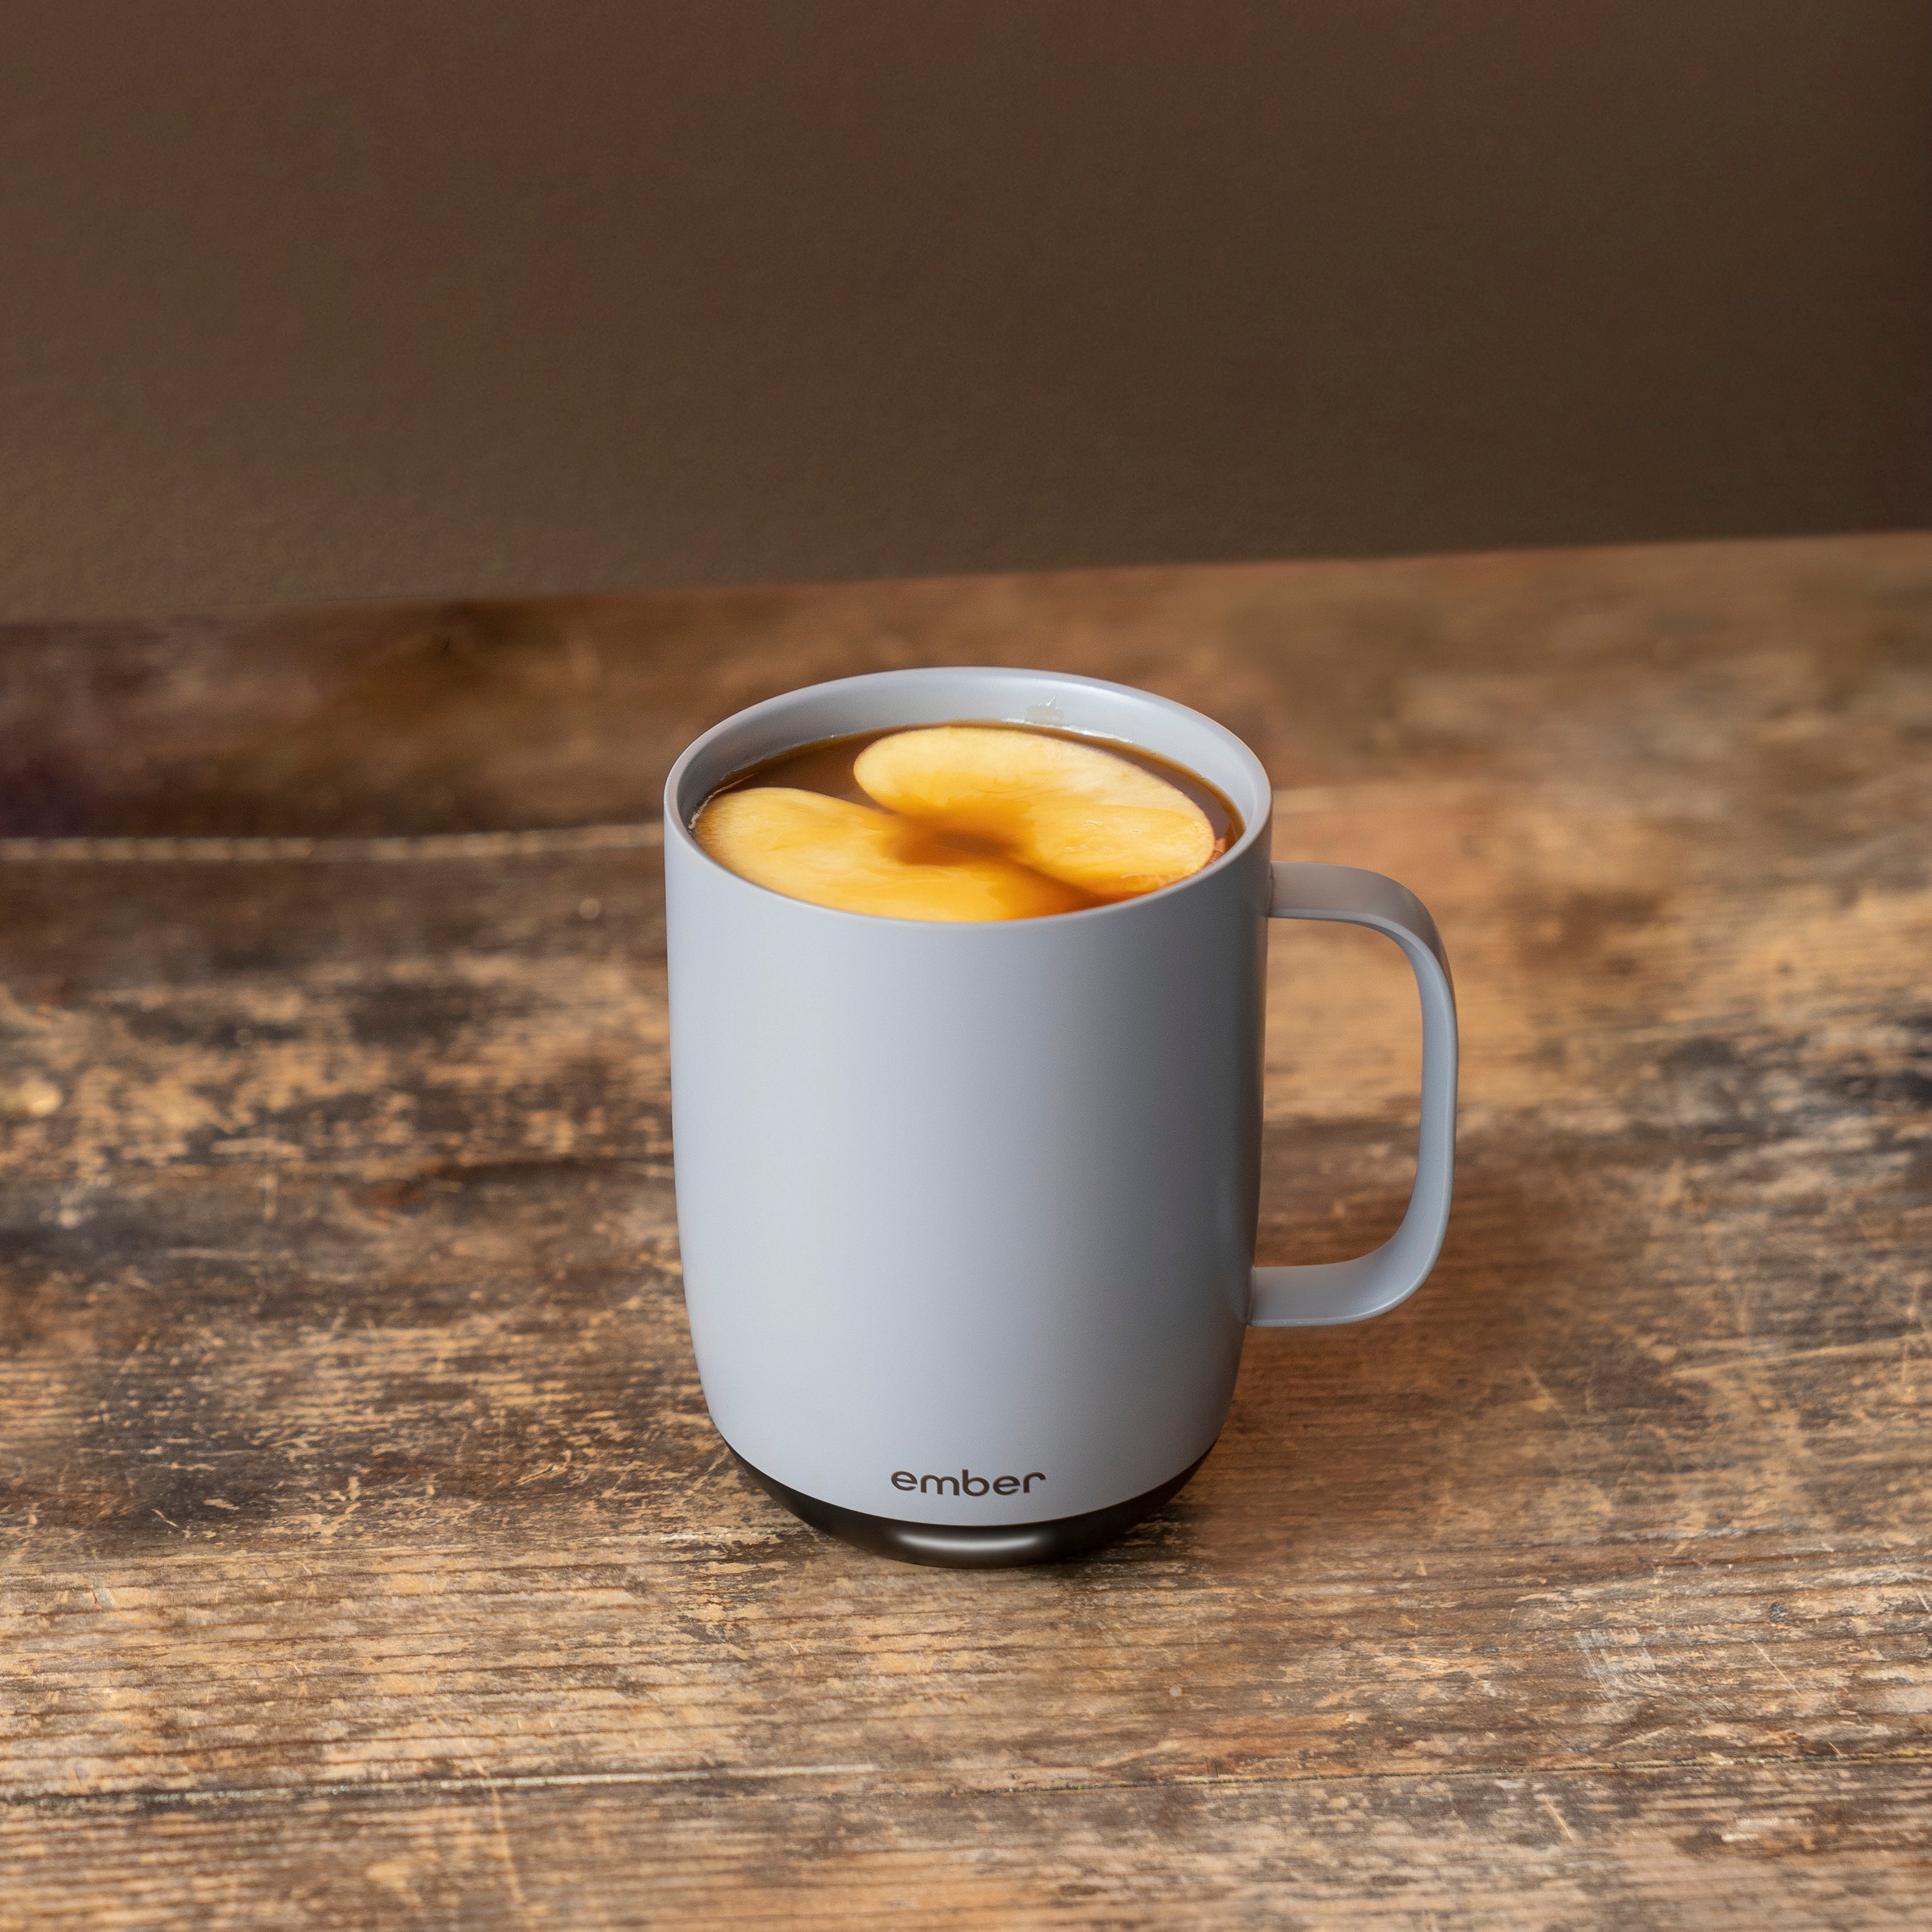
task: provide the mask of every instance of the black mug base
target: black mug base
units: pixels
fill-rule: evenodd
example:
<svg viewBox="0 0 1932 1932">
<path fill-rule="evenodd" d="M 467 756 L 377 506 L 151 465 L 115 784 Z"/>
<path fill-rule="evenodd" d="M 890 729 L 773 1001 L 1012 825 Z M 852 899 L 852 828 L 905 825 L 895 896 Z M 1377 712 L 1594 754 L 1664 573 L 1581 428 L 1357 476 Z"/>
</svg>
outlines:
<svg viewBox="0 0 1932 1932">
<path fill-rule="evenodd" d="M 1098 1510 L 1048 1521 L 999 1526 L 934 1525 L 889 1518 L 847 1508 L 802 1494 L 760 1470 L 733 1451 L 740 1468 L 776 1501 L 808 1525 L 862 1550 L 904 1562 L 946 1568 L 978 1569 L 1012 1567 L 1064 1559 L 1085 1552 L 1114 1539 L 1165 1504 L 1182 1488 L 1206 1459 L 1204 1454 L 1174 1478 L 1132 1498 Z"/>
</svg>

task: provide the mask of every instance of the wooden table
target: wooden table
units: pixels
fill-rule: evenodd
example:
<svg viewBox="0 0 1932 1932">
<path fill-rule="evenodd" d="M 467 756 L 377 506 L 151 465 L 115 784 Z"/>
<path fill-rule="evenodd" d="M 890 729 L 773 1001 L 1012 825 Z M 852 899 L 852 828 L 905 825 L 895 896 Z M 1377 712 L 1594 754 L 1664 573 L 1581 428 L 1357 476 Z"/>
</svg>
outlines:
<svg viewBox="0 0 1932 1932">
<path fill-rule="evenodd" d="M 205 621 L 15 630 L 4 639 L 6 1492 L 0 1915 L 36 1926 L 1838 1926 L 1932 1923 L 1932 1583 L 1927 1545 L 1932 1144 L 1932 537 L 1912 536 L 1375 563 L 1178 569 L 810 590 L 325 610 Z M 1455 958 L 1466 1042 L 1458 1210 L 1437 1274 L 1399 1313 L 1366 1328 L 1253 1335 L 1227 1433 L 1182 1497 L 1118 1547 L 1061 1568 L 952 1574 L 878 1562 L 806 1530 L 739 1478 L 708 1424 L 686 1345 L 670 1183 L 656 803 L 668 761 L 700 728 L 754 698 L 842 672 L 955 661 L 1046 664 L 1133 681 L 1205 709 L 1250 740 L 1278 782 L 1277 853 L 1386 869 L 1429 899 Z M 1417 1027 L 1400 956 L 1360 933 L 1276 932 L 1264 1260 L 1334 1258 L 1378 1240 L 1406 1190 Z"/>
</svg>

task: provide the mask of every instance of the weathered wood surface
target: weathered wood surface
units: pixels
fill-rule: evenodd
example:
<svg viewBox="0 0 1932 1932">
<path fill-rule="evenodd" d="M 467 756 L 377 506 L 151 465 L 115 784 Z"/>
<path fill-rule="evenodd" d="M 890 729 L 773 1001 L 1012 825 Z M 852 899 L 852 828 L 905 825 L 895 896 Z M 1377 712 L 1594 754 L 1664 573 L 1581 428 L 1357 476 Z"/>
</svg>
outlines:
<svg viewBox="0 0 1932 1932">
<path fill-rule="evenodd" d="M 352 1791 L 207 1801 L 115 1799 L 13 1807 L 0 1820 L 0 1851 L 62 1920 L 93 1925 L 172 1924 L 190 1900 L 197 1926 L 279 1922 L 328 1928 L 494 1924 L 955 1928 L 998 1932 L 1024 1926 L 1562 1927 L 1760 1932 L 1772 1924 L 1924 1924 L 1925 1814 L 1932 1804 L 1932 1768 L 1802 1764 L 1559 1775 L 1542 1773 L 1090 1786 L 1044 1796 L 976 1789 L 887 1801 L 604 1785 L 526 1790 L 471 1779 L 436 1792 L 369 1784 Z"/>
<path fill-rule="evenodd" d="M 1932 1236 L 1932 538 L 1910 537 L 1372 564 L 1204 569 L 15 632 L 0 638 L 0 1100 L 5 1165 L 0 1916 L 38 1925 L 950 1924 L 1920 1924 L 1932 1916 L 1932 1552 L 1928 1552 L 1928 1236 Z M 1198 704 L 1250 739 L 1278 783 L 1277 852 L 1389 870 L 1430 901 L 1454 956 L 1466 1037 L 1458 1211 L 1436 1277 L 1397 1314 L 1364 1329 L 1256 1335 L 1222 1444 L 1182 1497 L 1119 1547 L 1064 1568 L 969 1575 L 892 1566 L 816 1537 L 739 1482 L 706 1424 L 682 1324 L 670 1187 L 655 802 L 669 758 L 704 724 L 757 696 L 847 670 L 960 660 L 1042 663 L 1125 678 Z M 1330 1258 L 1378 1239 L 1406 1188 L 1416 1033 L 1400 959 L 1363 934 L 1275 934 L 1265 1260 Z"/>
</svg>

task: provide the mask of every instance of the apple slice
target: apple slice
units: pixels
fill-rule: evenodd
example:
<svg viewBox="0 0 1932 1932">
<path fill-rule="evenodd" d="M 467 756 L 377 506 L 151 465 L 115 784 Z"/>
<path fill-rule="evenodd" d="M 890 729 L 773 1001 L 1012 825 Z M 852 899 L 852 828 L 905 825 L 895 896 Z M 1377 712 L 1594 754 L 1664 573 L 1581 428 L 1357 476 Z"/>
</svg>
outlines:
<svg viewBox="0 0 1932 1932">
<path fill-rule="evenodd" d="M 692 828 L 700 848 L 731 872 L 775 892 L 834 909 L 904 919 L 962 922 L 1022 919 L 1075 910 L 1093 903 L 1089 897 L 991 851 L 976 850 L 873 807 L 788 787 L 767 787 L 725 793 L 706 805 Z"/>
<path fill-rule="evenodd" d="M 863 790 L 889 809 L 945 831 L 988 840 L 1031 869 L 1106 900 L 1136 896 L 1173 883 L 1199 869 L 1214 854 L 1216 836 L 1204 812 L 1181 790 L 1140 766 L 1095 746 L 1042 734 L 994 727 L 950 725 L 906 730 L 875 741 L 856 759 L 854 773 Z"/>
</svg>

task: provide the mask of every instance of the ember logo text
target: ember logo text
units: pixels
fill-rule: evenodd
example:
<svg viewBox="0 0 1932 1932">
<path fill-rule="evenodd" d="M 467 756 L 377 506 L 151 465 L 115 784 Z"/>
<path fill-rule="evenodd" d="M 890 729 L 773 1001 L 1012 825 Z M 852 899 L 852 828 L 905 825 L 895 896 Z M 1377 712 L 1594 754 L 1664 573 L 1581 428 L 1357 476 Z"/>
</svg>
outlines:
<svg viewBox="0 0 1932 1932">
<path fill-rule="evenodd" d="M 989 1478 L 962 1469 L 958 1476 L 927 1474 L 916 1475 L 904 1469 L 893 1472 L 890 1480 L 896 1489 L 924 1493 L 981 1497 L 989 1492 L 1004 1496 L 1018 1493 L 1029 1494 L 1034 1481 L 1046 1482 L 1044 1472 L 1031 1472 L 1022 1478 L 1009 1474 Z"/>
</svg>

